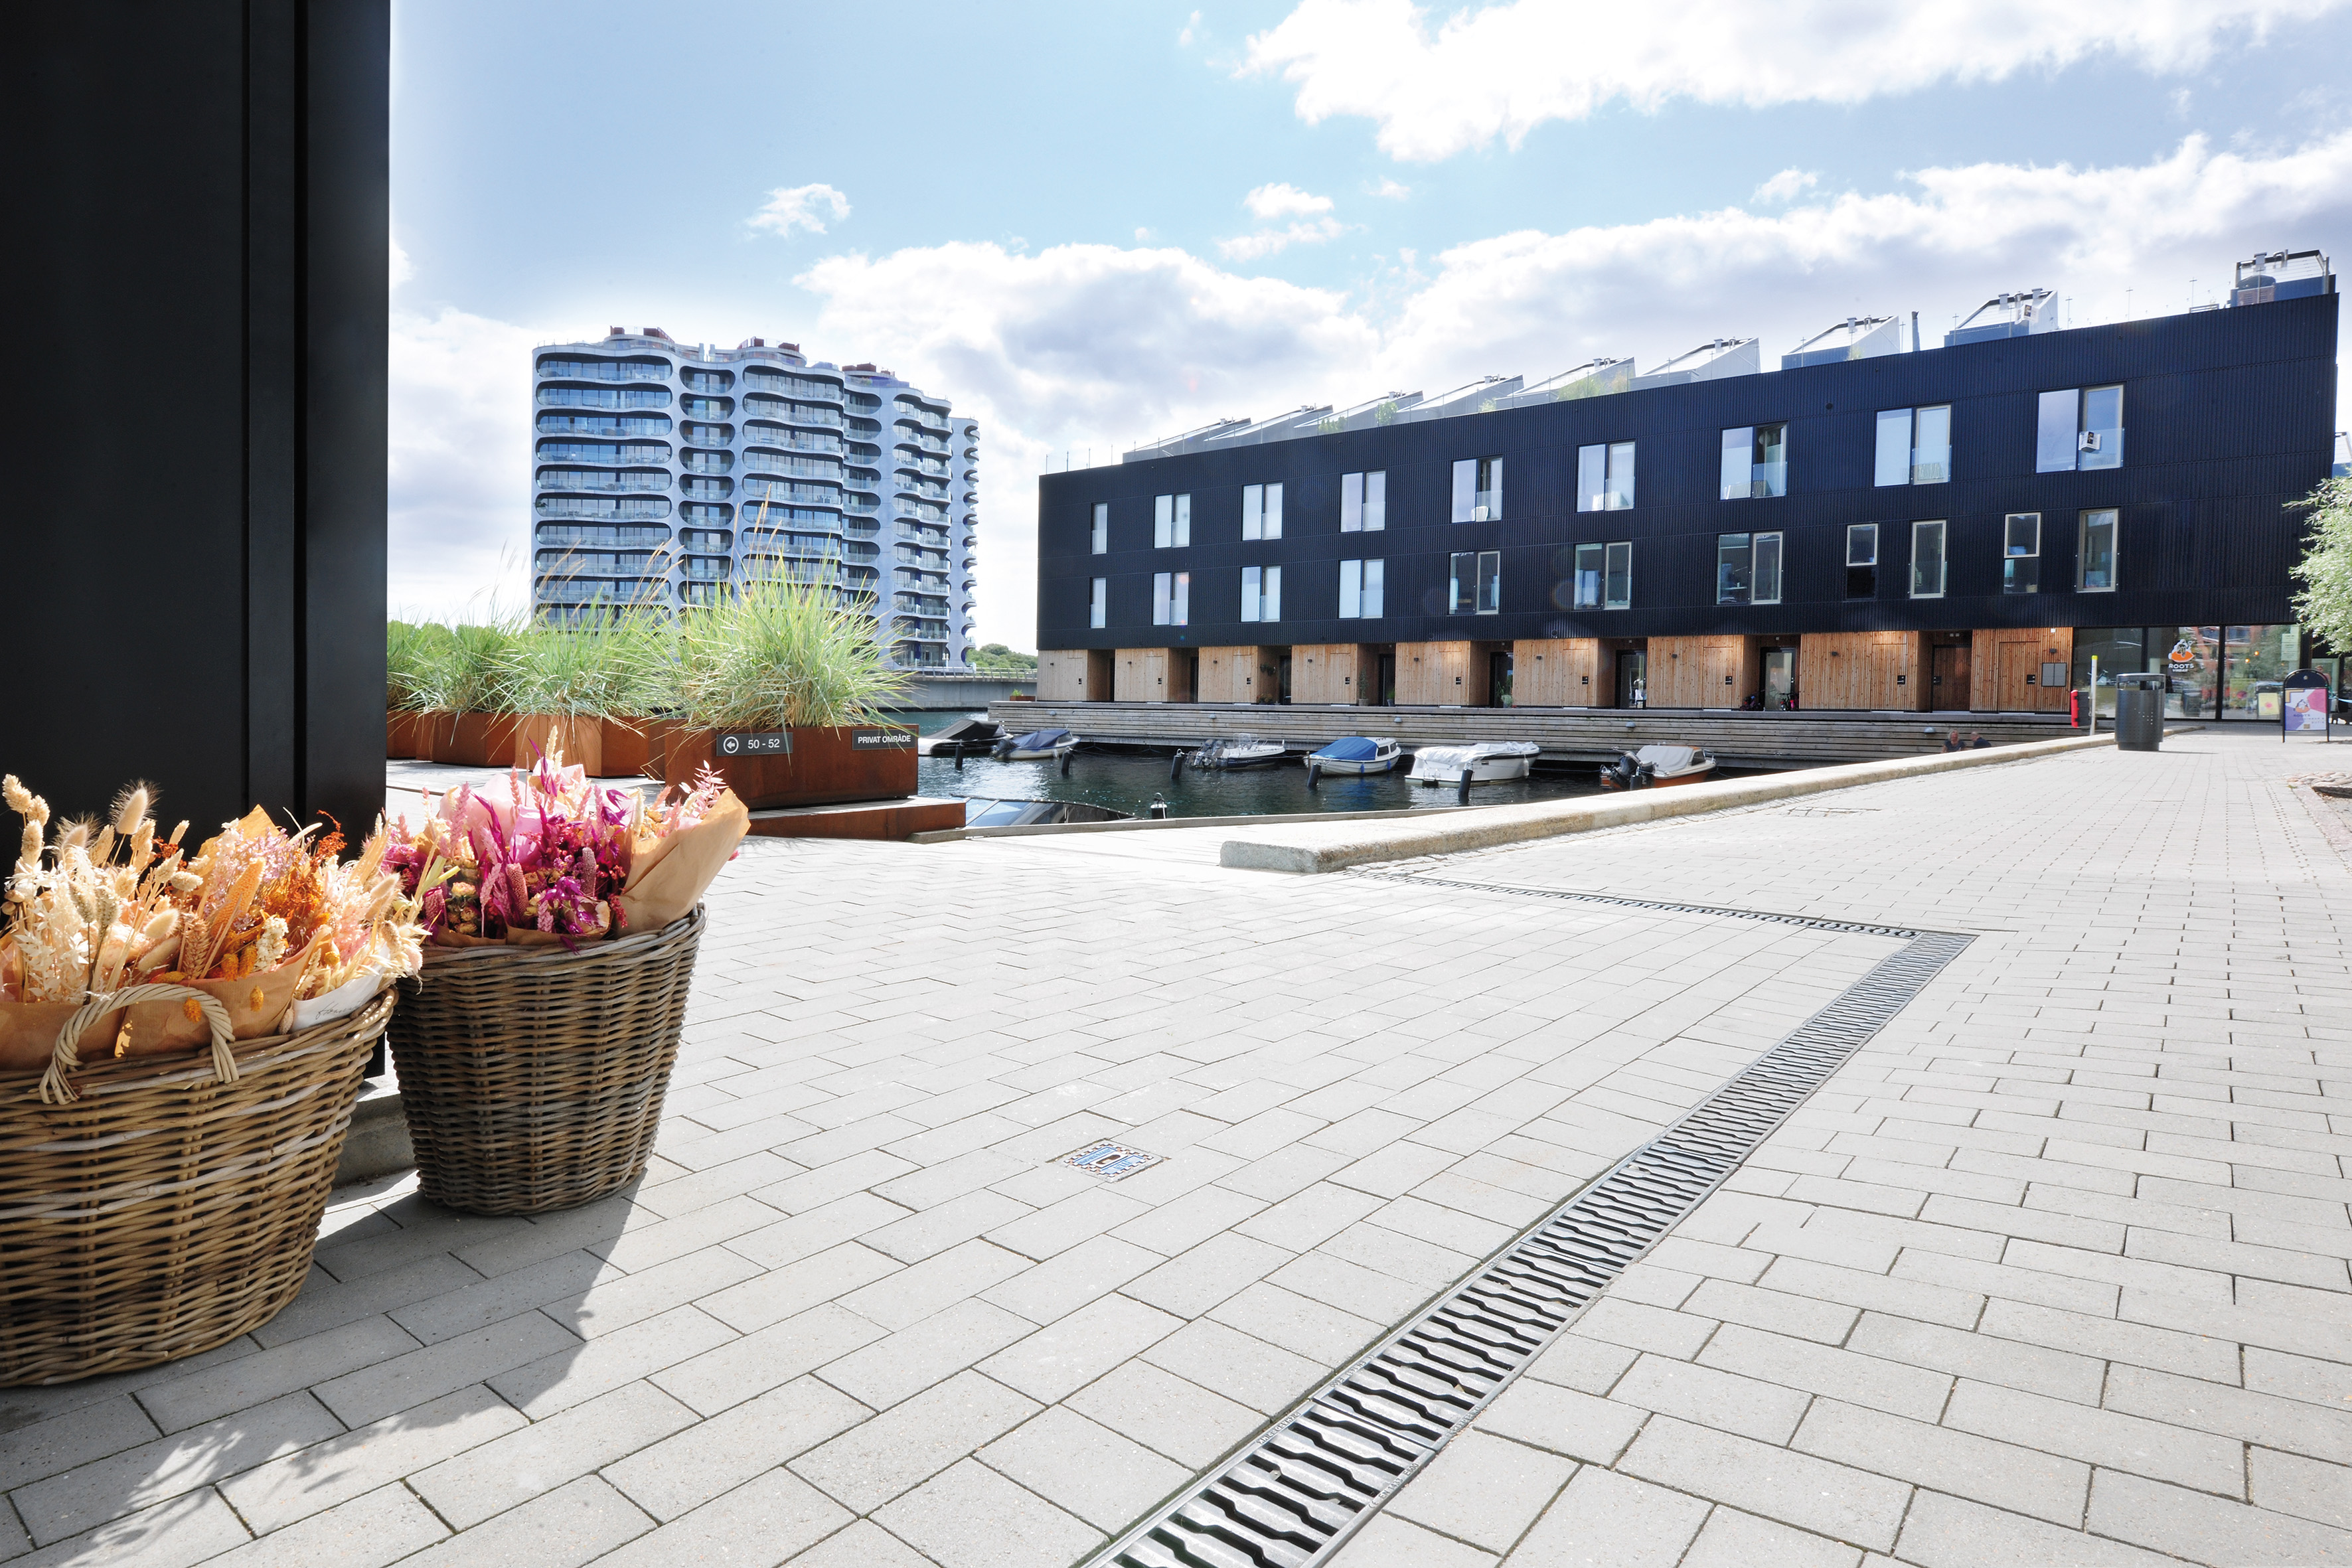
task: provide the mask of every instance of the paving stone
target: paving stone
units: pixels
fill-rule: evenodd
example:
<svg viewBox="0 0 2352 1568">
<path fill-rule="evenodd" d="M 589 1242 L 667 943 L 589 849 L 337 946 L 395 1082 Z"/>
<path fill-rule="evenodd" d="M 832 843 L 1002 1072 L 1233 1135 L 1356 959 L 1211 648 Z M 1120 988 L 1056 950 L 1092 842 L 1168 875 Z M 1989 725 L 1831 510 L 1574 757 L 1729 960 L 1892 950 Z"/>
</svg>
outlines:
<svg viewBox="0 0 2352 1568">
<path fill-rule="evenodd" d="M 572 1568 L 603 1558 L 605 1552 L 650 1531 L 653 1522 L 598 1477 L 585 1476 L 457 1535 L 405 1561 L 421 1568 L 499 1568 L 525 1561 L 536 1568 Z"/>
<path fill-rule="evenodd" d="M 2021 1303 L 1995 1300 L 1986 1310 L 1979 1331 L 1995 1338 L 2017 1340 L 2084 1355 L 2232 1383 L 2237 1375 L 2237 1347 L 2214 1338 Z"/>
<path fill-rule="evenodd" d="M 2256 1447 L 2247 1452 L 2251 1500 L 2256 1507 L 2328 1525 L 2352 1535 L 2352 1468 Z"/>
<path fill-rule="evenodd" d="M 1382 1336 L 1384 1325 L 1291 1292 L 1266 1281 L 1248 1287 L 1211 1310 L 1209 1318 L 1331 1367 L 1351 1359 Z"/>
<path fill-rule="evenodd" d="M 825 1251 L 861 1236 L 903 1220 L 916 1211 L 860 1190 L 826 1204 L 793 1214 L 793 1217 L 730 1239 L 725 1247 L 772 1269 Z"/>
<path fill-rule="evenodd" d="M 232 1509 L 212 1489 L 202 1489 L 152 1505 L 83 1534 L 13 1560 L 13 1568 L 65 1568 L 102 1563 L 113 1568 L 185 1568 L 249 1542 L 251 1537 Z"/>
<path fill-rule="evenodd" d="M 1695 1356 L 1718 1325 L 1713 1319 L 1612 1300 L 1605 1294 L 1574 1321 L 1570 1332 L 1579 1336 L 1603 1340 L 1634 1349 L 1687 1360 Z"/>
<path fill-rule="evenodd" d="M 2176 1425 L 1962 1379 L 1944 1414 L 1944 1425 L 2077 1458 L 2096 1465 L 2233 1496 L 2243 1496 L 2245 1463 L 2240 1442 L 2185 1430 Z"/>
<path fill-rule="evenodd" d="M 211 1568 L 311 1568 L 325 1563 L 339 1568 L 380 1568 L 446 1537 L 451 1532 L 425 1504 L 402 1485 L 391 1485 L 374 1490 L 206 1561 Z"/>
<path fill-rule="evenodd" d="M 879 1325 L 830 1302 L 740 1338 L 727 1339 L 698 1354 L 688 1354 L 652 1373 L 656 1385 L 706 1416 L 791 1381 L 884 1337 Z"/>
<path fill-rule="evenodd" d="M 1880 1550 L 1892 1549 L 1912 1489 L 1907 1484 L 1783 1448 L 1658 1415 L 1650 1421 L 1617 1466 L 1622 1471 L 1804 1530 Z"/>
<path fill-rule="evenodd" d="M 1036 1413 L 1039 1405 L 976 1373 L 966 1372 L 862 1424 L 791 1461 L 789 1468 L 855 1512 L 864 1514 L 954 1464 Z"/>
<path fill-rule="evenodd" d="M 1047 1404 L 1060 1399 L 1184 1326 L 1181 1320 L 1116 1293 L 1089 1303 L 1015 1342 L 982 1363 L 982 1372 L 1033 1397 Z"/>
<path fill-rule="evenodd" d="M 525 1426 L 525 1417 L 484 1387 L 474 1385 L 278 1459 L 223 1483 L 218 1489 L 254 1531 L 265 1533 L 370 1491 L 452 1455 L 471 1449 Z"/>
<path fill-rule="evenodd" d="M 1493 1554 L 1411 1523 L 1391 1510 L 1377 1515 L 1350 1539 L 1331 1561 L 1332 1568 L 1490 1568 L 1499 1561 Z"/>
<path fill-rule="evenodd" d="M 882 1254 L 855 1243 L 845 1243 L 698 1299 L 696 1308 L 741 1332 L 748 1333 L 829 1301 L 899 1270 L 903 1266 Z"/>
<path fill-rule="evenodd" d="M 1823 1399 L 1811 1406 L 1792 1445 L 1803 1452 L 2070 1526 L 2080 1522 L 2090 1476 L 2089 1466 L 2031 1448 Z"/>
<path fill-rule="evenodd" d="M 1528 1531 L 1509 1560 L 1515 1568 L 1671 1568 L 1697 1534 L 1709 1509 L 1705 1501 L 1588 1465 L 1572 1479 L 1549 1510 Z"/>
<path fill-rule="evenodd" d="M 2094 1531 L 2199 1562 L 2280 1568 L 2315 1568 L 2327 1564 L 2352 1563 L 2352 1531 L 2145 1479 L 2102 1470 L 2093 1489 L 2087 1523 Z"/>
<path fill-rule="evenodd" d="M 1697 1317 L 1717 1319 L 1832 1344 L 1842 1342 L 1861 1313 L 1857 1308 L 1836 1302 L 1824 1301 L 1718 1279 L 1706 1280 L 1682 1305 L 1684 1311 Z"/>
<path fill-rule="evenodd" d="M 853 1521 L 849 1512 L 788 1470 L 769 1469 L 687 1514 L 639 1536 L 598 1562 L 609 1568 L 679 1568 L 690 1564 L 731 1568 L 772 1568 Z"/>
<path fill-rule="evenodd" d="M 386 1272 L 366 1276 L 348 1283 L 338 1282 L 322 1271 L 315 1271 L 295 1300 L 275 1318 L 253 1331 L 253 1338 L 267 1348 L 314 1335 L 462 1288 L 481 1279 L 481 1275 L 448 1254 L 434 1254 Z"/>
<path fill-rule="evenodd" d="M 1146 1214 L 1116 1228 L 1110 1237 L 1145 1248 L 1161 1257 L 1171 1256 L 1195 1247 L 1267 1207 L 1266 1201 L 1212 1183 L 1159 1205 Z"/>
<path fill-rule="evenodd" d="M 159 1435 L 159 1428 L 131 1394 L 124 1394 L 44 1421 L 34 1422 L 0 1434 L 0 1491 L 6 1491 L 103 1457 L 143 1445 Z"/>
<path fill-rule="evenodd" d="M 1104 1541 L 1103 1535 L 1076 1518 L 976 1461 L 967 1459 L 941 1476 L 877 1510 L 877 1521 L 947 1568 L 1033 1568 L 1036 1563 L 1071 1562 Z"/>
<path fill-rule="evenodd" d="M 169 1432 L 208 1422 L 353 1371 L 376 1365 L 418 1349 L 420 1341 L 384 1317 L 362 1319 L 303 1339 L 283 1343 L 208 1371 L 152 1385 L 135 1395 L 163 1430 Z M 5 1453 L 10 1438 L 0 1436 L 0 1453 Z"/>
<path fill-rule="evenodd" d="M 1203 1470 L 1265 1424 L 1260 1413 L 1137 1358 L 1121 1364 L 1067 1398 L 1068 1406 L 1172 1458 L 1192 1471 Z"/>
<path fill-rule="evenodd" d="M 1454 1438 L 1391 1505 L 1389 1511 L 1498 1554 L 1507 1552 L 1577 1470 L 1576 1461 L 1473 1429 Z"/>
<path fill-rule="evenodd" d="M 725 1326 L 691 1307 L 683 1307 L 492 1377 L 490 1385 L 535 1420 L 688 1360 L 734 1337 Z"/>
<path fill-rule="evenodd" d="M 793 1568 L 934 1568 L 929 1560 L 867 1520 L 859 1520 L 816 1545 L 788 1560 Z"/>
<path fill-rule="evenodd" d="M 2179 1558 L 2149 1552 L 2129 1544 L 1922 1489 L 1905 1521 L 1898 1547 L 1902 1562 L 1927 1568 L 2178 1568 Z"/>
<path fill-rule="evenodd" d="M 549 1354 L 579 1348 L 579 1339 L 541 1314 L 531 1312 L 434 1344 L 377 1361 L 373 1365 L 316 1384 L 317 1397 L 350 1426 L 359 1426 L 529 1363 Z"/>
<path fill-rule="evenodd" d="M 1289 1261 L 1293 1254 L 1279 1247 L 1231 1231 L 1219 1235 L 1126 1284 L 1124 1294 L 1184 1318 L 1196 1318 Z"/>
<path fill-rule="evenodd" d="M 1562 1385 L 1521 1379 L 1507 1387 L 1476 1419 L 1475 1429 L 1531 1445 L 1580 1460 L 1603 1465 L 1613 1464 L 1650 1417 L 1643 1408 L 1586 1394 Z"/>
<path fill-rule="evenodd" d="M 1031 1206 L 993 1192 L 981 1190 L 941 1203 L 863 1234 L 860 1242 L 903 1263 L 919 1263 L 991 1230 L 1035 1213 Z"/>
<path fill-rule="evenodd" d="M 894 1331 L 907 1328 L 962 1300 L 978 1294 L 1030 1267 L 1027 1259 L 983 1240 L 974 1239 L 838 1299 L 841 1305 Z"/>
<path fill-rule="evenodd" d="M 1319 1381 L 1328 1368 L 1226 1326 L 1204 1320 L 1192 1322 L 1143 1352 L 1143 1360 L 1266 1415 L 1285 1408 Z"/>
<path fill-rule="evenodd" d="M 1380 1197 L 1330 1182 L 1320 1182 L 1284 1198 L 1232 1227 L 1239 1234 L 1292 1252 L 1305 1252 L 1323 1243 L 1381 1206 Z"/>
<path fill-rule="evenodd" d="M 1066 1407 L 1054 1406 L 978 1452 L 985 1464 L 1110 1535 L 1192 1479 L 1191 1471 Z"/>
<path fill-rule="evenodd" d="M 695 1413 L 646 1383 L 633 1383 L 408 1477 L 407 1485 L 453 1528 L 460 1531 L 624 1458 L 697 1423 Z"/>
<path fill-rule="evenodd" d="M 667 1521 L 685 1514 L 761 1473 L 782 1464 L 866 1419 L 870 1410 L 815 1377 L 803 1377 L 729 1408 L 601 1468 L 605 1479 L 656 1519 Z"/>
</svg>

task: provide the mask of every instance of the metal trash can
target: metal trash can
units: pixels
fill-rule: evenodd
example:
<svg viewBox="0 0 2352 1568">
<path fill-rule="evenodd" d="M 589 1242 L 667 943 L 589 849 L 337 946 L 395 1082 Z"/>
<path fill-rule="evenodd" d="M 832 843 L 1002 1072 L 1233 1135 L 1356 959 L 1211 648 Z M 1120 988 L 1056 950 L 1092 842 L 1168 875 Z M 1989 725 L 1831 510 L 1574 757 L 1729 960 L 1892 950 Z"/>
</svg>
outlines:
<svg viewBox="0 0 2352 1568">
<path fill-rule="evenodd" d="M 2160 748 L 2164 719 L 2164 677 L 2158 673 L 2119 674 L 2115 678 L 2116 694 L 2115 731 L 2118 750 L 2154 752 Z"/>
</svg>

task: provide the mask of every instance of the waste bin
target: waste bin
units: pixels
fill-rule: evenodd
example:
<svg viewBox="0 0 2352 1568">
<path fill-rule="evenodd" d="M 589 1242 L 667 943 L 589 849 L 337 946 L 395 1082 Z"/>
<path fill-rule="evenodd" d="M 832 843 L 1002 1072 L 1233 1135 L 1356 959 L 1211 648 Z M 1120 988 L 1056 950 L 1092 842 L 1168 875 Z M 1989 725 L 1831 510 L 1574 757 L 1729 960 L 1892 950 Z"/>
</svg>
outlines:
<svg viewBox="0 0 2352 1568">
<path fill-rule="evenodd" d="M 2160 748 L 2164 718 L 2163 676 L 2157 673 L 2119 674 L 2115 678 L 2116 690 L 2115 730 L 2118 750 L 2155 752 Z"/>
</svg>

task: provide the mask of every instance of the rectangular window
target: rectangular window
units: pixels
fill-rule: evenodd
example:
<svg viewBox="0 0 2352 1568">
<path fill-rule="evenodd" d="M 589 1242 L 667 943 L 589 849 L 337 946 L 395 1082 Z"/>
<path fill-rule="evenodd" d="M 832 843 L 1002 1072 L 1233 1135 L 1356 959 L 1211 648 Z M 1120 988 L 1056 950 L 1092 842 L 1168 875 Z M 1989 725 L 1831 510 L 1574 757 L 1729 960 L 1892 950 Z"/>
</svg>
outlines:
<svg viewBox="0 0 2352 1568">
<path fill-rule="evenodd" d="M 1602 594 L 1602 608 L 1607 609 L 1631 608 L 1633 544 L 1629 542 L 1614 542 L 1606 546 Z"/>
<path fill-rule="evenodd" d="M 1777 532 L 1755 534 L 1752 603 L 1759 605 L 1778 605 L 1781 598 L 1782 535 Z"/>
<path fill-rule="evenodd" d="M 1451 614 L 1499 614 L 1500 552 L 1454 552 L 1451 557 L 1450 607 Z"/>
<path fill-rule="evenodd" d="M 1782 496 L 1786 495 L 1786 424 L 1727 428 L 1721 433 L 1720 500 L 1736 500 Z"/>
<path fill-rule="evenodd" d="M 1873 524 L 1849 525 L 1847 531 L 1845 596 L 1849 599 L 1875 598 L 1878 525 Z"/>
<path fill-rule="evenodd" d="M 1157 549 L 1189 546 L 1191 499 L 1189 494 L 1160 495 L 1155 498 L 1154 545 Z"/>
<path fill-rule="evenodd" d="M 2038 593 L 2042 516 L 2038 513 L 2011 513 L 2004 519 L 2003 593 L 2010 595 Z"/>
<path fill-rule="evenodd" d="M 1242 621 L 1246 622 L 1273 622 L 1280 619 L 1281 566 L 1255 567 L 1242 568 Z"/>
<path fill-rule="evenodd" d="M 1947 555 L 1946 547 L 1946 522 L 1942 521 L 1919 521 L 1912 524 L 1912 543 L 1910 596 L 1914 598 L 1933 598 L 1944 596 L 1946 589 Z"/>
<path fill-rule="evenodd" d="M 1574 570 L 1572 583 L 1572 605 L 1576 608 L 1599 608 L 1601 604 L 1604 545 L 1595 543 L 1574 546 Z"/>
<path fill-rule="evenodd" d="M 1502 516 L 1503 458 L 1497 457 L 1459 460 L 1454 464 L 1451 521 L 1455 523 L 1496 521 Z"/>
<path fill-rule="evenodd" d="M 1090 626 L 1095 629 L 1104 629 L 1107 625 L 1108 579 L 1100 577 L 1092 579 L 1091 587 Z"/>
<path fill-rule="evenodd" d="M 1097 503 L 1093 507 L 1090 542 L 1090 552 L 1096 554 L 1107 553 L 1108 544 L 1108 503 Z"/>
<path fill-rule="evenodd" d="M 1155 574 L 1153 624 L 1160 626 L 1183 626 L 1189 624 L 1189 573 Z"/>
<path fill-rule="evenodd" d="M 2069 388 L 2040 394 L 2037 418 L 2037 472 L 2071 471 L 2076 468 L 2080 395 L 2078 389 Z"/>
<path fill-rule="evenodd" d="M 1910 476 L 1910 452 L 1912 445 L 1912 409 L 1880 410 L 1876 416 L 1874 484 L 1880 487 L 1908 484 Z"/>
<path fill-rule="evenodd" d="M 2083 592 L 2112 592 L 2116 585 L 2118 512 L 2114 510 L 2084 511 L 2080 518 L 2076 588 Z"/>
<path fill-rule="evenodd" d="M 1631 509 L 1634 503 L 1635 442 L 1622 442 L 1580 447 L 1579 454 L 1578 510 L 1586 511 Z"/>
<path fill-rule="evenodd" d="M 1282 535 L 1283 487 L 1279 484 L 1244 486 L 1243 489 L 1242 538 L 1248 541 L 1280 539 Z"/>
<path fill-rule="evenodd" d="M 1384 561 L 1375 560 L 1347 560 L 1339 563 L 1339 616 L 1343 618 L 1377 618 L 1382 616 Z"/>
<path fill-rule="evenodd" d="M 2123 458 L 2123 388 L 2120 384 L 2086 388 L 2083 396 L 2082 429 L 2078 437 L 2079 468 L 2085 470 L 2120 468 Z"/>
<path fill-rule="evenodd" d="M 1910 479 L 1913 484 L 1948 483 L 1951 474 L 1950 405 L 1919 407 L 1916 412 L 1910 466 Z"/>
<path fill-rule="evenodd" d="M 1381 531 L 1385 525 L 1385 471 L 1344 474 L 1341 478 L 1341 532 Z"/>
<path fill-rule="evenodd" d="M 2123 385 L 2113 384 L 2084 389 L 2063 389 L 2040 394 L 2037 421 L 2037 472 L 2119 468 L 2123 459 Z"/>
<path fill-rule="evenodd" d="M 1746 605 L 1750 603 L 1753 559 L 1753 536 L 1747 533 L 1718 534 L 1717 602 L 1720 605 Z"/>
</svg>

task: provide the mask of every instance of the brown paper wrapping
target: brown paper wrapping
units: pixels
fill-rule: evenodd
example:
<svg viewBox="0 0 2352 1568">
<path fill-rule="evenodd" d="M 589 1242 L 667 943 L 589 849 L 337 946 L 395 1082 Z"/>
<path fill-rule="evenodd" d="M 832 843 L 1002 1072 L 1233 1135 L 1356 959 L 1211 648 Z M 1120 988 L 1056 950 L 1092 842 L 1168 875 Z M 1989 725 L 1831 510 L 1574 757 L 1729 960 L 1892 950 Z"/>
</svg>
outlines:
<svg viewBox="0 0 2352 1568">
<path fill-rule="evenodd" d="M 635 936 L 658 931 L 690 912 L 749 831 L 750 811 L 731 790 L 724 791 L 699 824 L 665 838 L 636 857 L 625 890 L 614 899 L 623 918 L 618 936 Z"/>
<path fill-rule="evenodd" d="M 272 970 L 242 978 L 180 982 L 218 999 L 231 1019 L 233 1038 L 245 1039 L 277 1032 L 293 1001 L 296 990 L 308 965 L 309 945 L 289 956 Z M 125 1056 L 144 1056 L 187 1050 L 210 1045 L 211 1034 L 201 1014 L 192 1020 L 186 1012 L 191 1004 L 185 1001 L 140 1003 L 130 1008 L 129 1030 L 122 1047 Z"/>
<path fill-rule="evenodd" d="M 0 1072 L 41 1071 L 50 1064 L 58 1036 L 80 1004 L 74 1002 L 29 1002 L 0 1001 Z M 110 1059 L 126 1009 L 119 1009 L 86 1027 L 76 1047 L 80 1059 L 85 1064 Z"/>
</svg>

